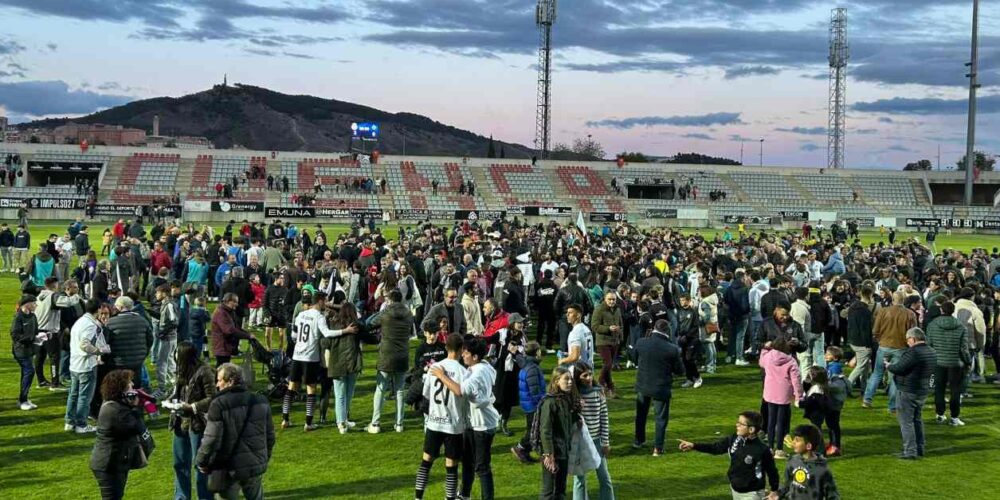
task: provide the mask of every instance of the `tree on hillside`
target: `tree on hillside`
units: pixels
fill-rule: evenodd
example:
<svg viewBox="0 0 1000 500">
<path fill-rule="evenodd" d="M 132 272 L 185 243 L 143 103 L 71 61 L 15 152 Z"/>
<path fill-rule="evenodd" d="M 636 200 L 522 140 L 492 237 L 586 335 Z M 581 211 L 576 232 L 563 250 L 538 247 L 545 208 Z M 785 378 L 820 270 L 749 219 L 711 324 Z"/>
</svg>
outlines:
<svg viewBox="0 0 1000 500">
<path fill-rule="evenodd" d="M 975 166 L 981 171 L 993 171 L 996 161 L 996 159 L 981 151 L 975 151 Z M 964 155 L 957 163 L 957 170 L 962 171 L 966 170 L 966 156 Z"/>
<path fill-rule="evenodd" d="M 648 163 L 649 159 L 645 155 L 640 152 L 630 152 L 624 151 L 617 156 L 626 162 L 633 163 Z"/>
<path fill-rule="evenodd" d="M 740 165 L 740 162 L 726 158 L 710 156 L 691 152 L 693 153 L 679 153 L 672 158 L 667 160 L 666 163 L 679 164 L 700 164 L 723 165 Z"/>
<path fill-rule="evenodd" d="M 923 159 L 916 162 L 909 163 L 902 169 L 905 171 L 931 171 L 933 166 L 930 160 Z"/>
<path fill-rule="evenodd" d="M 501 144 L 500 154 L 500 158 L 506 158 L 505 149 L 503 144 Z"/>
<path fill-rule="evenodd" d="M 597 159 L 605 159 L 605 150 L 601 144 L 588 135 L 586 138 L 578 138 L 573 141 L 572 150 L 575 153 Z"/>
<path fill-rule="evenodd" d="M 496 158 L 496 154 L 494 140 L 492 136 L 492 134 L 489 139 L 487 154 L 487 158 Z"/>
</svg>

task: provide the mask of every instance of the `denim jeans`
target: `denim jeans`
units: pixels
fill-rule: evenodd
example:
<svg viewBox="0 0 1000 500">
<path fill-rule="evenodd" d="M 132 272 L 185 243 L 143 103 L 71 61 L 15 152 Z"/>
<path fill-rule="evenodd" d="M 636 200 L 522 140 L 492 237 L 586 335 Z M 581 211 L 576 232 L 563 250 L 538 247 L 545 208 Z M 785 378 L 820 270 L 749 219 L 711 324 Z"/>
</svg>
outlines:
<svg viewBox="0 0 1000 500">
<path fill-rule="evenodd" d="M 735 360 L 743 360 L 744 345 L 746 333 L 749 325 L 749 318 L 745 317 L 744 318 L 730 321 L 731 328 L 727 348 L 727 356 Z"/>
<path fill-rule="evenodd" d="M 811 346 L 811 351 L 813 360 L 812 361 L 813 366 L 818 366 L 826 369 L 825 350 L 825 333 L 818 333 Z"/>
<path fill-rule="evenodd" d="M 602 455 L 600 464 L 596 470 L 596 472 L 600 487 L 599 492 L 599 500 L 615 500 L 612 481 L 608 468 L 608 458 Z M 574 477 L 573 496 L 573 500 L 589 500 L 589 496 L 587 490 L 586 475 L 578 475 Z M 599 439 L 595 439 L 594 442 L 598 450 L 601 450 L 601 445 Z"/>
<path fill-rule="evenodd" d="M 395 425 L 402 425 L 404 417 L 404 403 L 405 393 L 403 388 L 405 376 L 405 372 L 388 372 L 378 371 L 376 379 L 376 387 L 374 395 L 373 412 L 371 424 L 378 424 L 381 417 L 382 409 L 385 399 L 385 394 L 391 391 L 395 392 L 396 414 L 396 418 Z"/>
<path fill-rule="evenodd" d="M 703 352 L 705 356 L 705 365 L 706 371 L 713 373 L 715 372 L 717 363 L 717 352 L 715 342 L 707 340 L 701 340 Z"/>
<path fill-rule="evenodd" d="M 336 420 L 339 425 L 349 420 L 350 402 L 354 395 L 354 391 L 357 380 L 357 373 L 352 373 L 340 378 L 333 379 L 334 387 Z"/>
<path fill-rule="evenodd" d="M 176 360 L 174 354 L 177 344 L 176 338 L 167 340 L 160 340 L 159 350 L 155 359 L 157 388 L 166 396 L 172 392 L 174 383 L 176 378 Z"/>
<path fill-rule="evenodd" d="M 901 353 L 901 349 L 896 349 L 879 347 L 874 361 L 873 372 L 868 382 L 863 398 L 864 401 L 871 402 L 877 390 L 885 371 L 884 359 L 893 360 Z M 897 389 L 891 374 L 889 378 L 888 391 L 889 398 L 888 409 L 891 411 L 896 409 L 896 405 Z"/>
<path fill-rule="evenodd" d="M 71 374 L 70 365 L 70 351 L 62 350 L 60 357 L 60 372 L 62 378 L 68 380 Z M 67 336 L 68 339 L 68 333 Z"/>
<path fill-rule="evenodd" d="M 6 269 L 13 270 L 17 267 L 12 257 L 11 247 L 7 246 L 8 247 L 0 247 L 0 258 L 3 262 L 2 269 Z"/>
<path fill-rule="evenodd" d="M 654 448 L 663 449 L 665 438 L 665 434 L 669 421 L 669 411 L 670 399 L 662 400 L 642 395 L 637 393 L 636 398 L 635 435 L 635 442 L 641 444 L 645 442 L 646 438 L 646 423 L 651 405 L 653 407 L 655 423 Z"/>
<path fill-rule="evenodd" d="M 855 352 L 856 358 L 855 368 L 852 371 L 848 377 L 849 384 L 853 387 L 855 383 L 859 378 L 869 376 L 871 369 L 871 348 L 859 346 L 851 345 L 852 350 Z"/>
<path fill-rule="evenodd" d="M 756 356 L 760 351 L 763 344 L 761 337 L 761 327 L 764 319 L 752 319 L 750 328 L 751 334 L 751 340 L 750 345 L 751 353 Z"/>
<path fill-rule="evenodd" d="M 212 500 L 212 494 L 208 491 L 206 475 L 199 471 L 195 470 L 196 478 L 196 489 L 197 497 L 192 497 L 191 474 L 194 467 L 194 460 L 203 438 L 203 434 L 188 431 L 182 435 L 173 434 L 173 466 L 175 474 L 174 495 L 174 500 Z"/>
<path fill-rule="evenodd" d="M 30 353 L 23 357 L 19 357 L 16 353 L 14 357 L 20 368 L 21 378 L 20 376 L 19 404 L 28 401 L 28 394 L 35 376 L 34 361 L 34 355 Z"/>
<path fill-rule="evenodd" d="M 77 427 L 86 427 L 90 404 L 94 394 L 96 386 L 97 371 L 96 367 L 88 372 L 70 372 L 71 376 L 71 381 L 68 393 L 65 417 L 65 423 Z"/>
<path fill-rule="evenodd" d="M 897 420 L 900 426 L 903 447 L 902 452 L 904 456 L 923 456 L 925 449 L 925 439 L 921 411 L 927 396 L 921 396 L 901 390 L 897 394 L 898 400 Z"/>
</svg>

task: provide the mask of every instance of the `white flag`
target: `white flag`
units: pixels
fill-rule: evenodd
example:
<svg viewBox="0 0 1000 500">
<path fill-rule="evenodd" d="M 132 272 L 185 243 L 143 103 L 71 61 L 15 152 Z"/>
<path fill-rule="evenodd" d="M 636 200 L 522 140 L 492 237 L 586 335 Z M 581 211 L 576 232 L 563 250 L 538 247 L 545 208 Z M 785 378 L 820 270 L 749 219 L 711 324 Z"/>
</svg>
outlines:
<svg viewBox="0 0 1000 500">
<path fill-rule="evenodd" d="M 994 207 L 996 207 L 1000 206 L 1000 189 L 998 189 L 994 197 Z"/>
<path fill-rule="evenodd" d="M 584 217 L 582 211 L 578 211 L 578 215 L 576 223 L 577 228 L 583 233 L 585 238 L 587 234 L 587 229 L 585 224 Z"/>
</svg>

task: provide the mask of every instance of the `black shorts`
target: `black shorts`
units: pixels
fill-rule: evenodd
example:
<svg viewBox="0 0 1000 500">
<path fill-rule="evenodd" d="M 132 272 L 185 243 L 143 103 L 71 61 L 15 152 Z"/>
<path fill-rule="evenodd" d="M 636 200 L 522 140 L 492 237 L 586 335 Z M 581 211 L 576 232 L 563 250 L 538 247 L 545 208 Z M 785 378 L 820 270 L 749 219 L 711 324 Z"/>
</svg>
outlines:
<svg viewBox="0 0 1000 500">
<path fill-rule="evenodd" d="M 322 368 L 320 362 L 309 362 L 292 360 L 291 365 L 290 382 L 298 383 L 302 382 L 306 385 L 313 385 L 318 383 L 320 379 Z"/>
<path fill-rule="evenodd" d="M 461 459 L 463 448 L 463 436 L 460 434 L 451 434 L 430 430 L 426 430 L 423 451 L 433 459 L 439 457 L 441 445 L 444 444 L 445 453 L 445 457 L 449 459 L 456 460 Z"/>
<path fill-rule="evenodd" d="M 287 323 L 283 317 L 270 317 L 267 326 L 273 328 L 287 328 Z"/>
</svg>

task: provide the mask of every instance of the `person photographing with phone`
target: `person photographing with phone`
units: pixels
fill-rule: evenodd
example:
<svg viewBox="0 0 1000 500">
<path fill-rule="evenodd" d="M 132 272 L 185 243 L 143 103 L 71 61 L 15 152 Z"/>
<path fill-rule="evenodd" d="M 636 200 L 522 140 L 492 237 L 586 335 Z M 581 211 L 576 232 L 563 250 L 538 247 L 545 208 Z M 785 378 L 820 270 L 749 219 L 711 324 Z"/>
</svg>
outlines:
<svg viewBox="0 0 1000 500">
<path fill-rule="evenodd" d="M 134 374 L 129 370 L 119 369 L 111 372 L 105 377 L 101 385 L 101 391 L 103 400 L 97 421 L 96 439 L 90 461 L 90 467 L 98 483 L 102 500 L 117 500 L 123 498 L 130 470 L 145 467 L 148 457 L 147 452 L 143 449 L 139 438 L 146 434 L 147 430 L 143 420 L 138 393 L 134 388 L 132 381 Z"/>
</svg>

